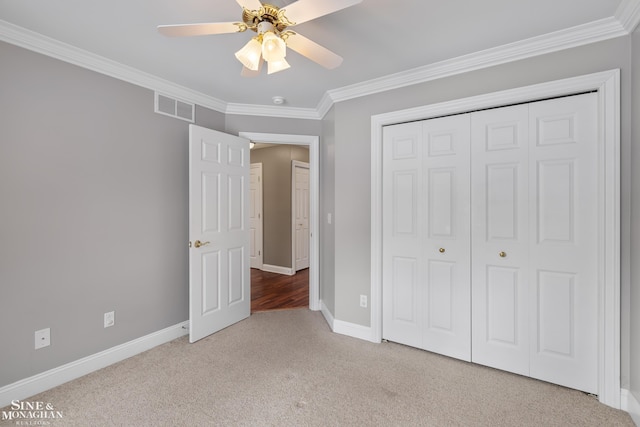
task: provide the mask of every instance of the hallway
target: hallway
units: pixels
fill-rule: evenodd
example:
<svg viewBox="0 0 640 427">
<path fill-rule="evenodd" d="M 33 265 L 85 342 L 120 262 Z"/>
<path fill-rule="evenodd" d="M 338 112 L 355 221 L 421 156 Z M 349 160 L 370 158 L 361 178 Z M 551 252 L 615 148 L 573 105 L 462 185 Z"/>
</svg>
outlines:
<svg viewBox="0 0 640 427">
<path fill-rule="evenodd" d="M 309 269 L 300 270 L 295 275 L 291 276 L 262 271 L 257 269 L 251 269 L 251 312 L 253 312 L 309 307 Z"/>
</svg>

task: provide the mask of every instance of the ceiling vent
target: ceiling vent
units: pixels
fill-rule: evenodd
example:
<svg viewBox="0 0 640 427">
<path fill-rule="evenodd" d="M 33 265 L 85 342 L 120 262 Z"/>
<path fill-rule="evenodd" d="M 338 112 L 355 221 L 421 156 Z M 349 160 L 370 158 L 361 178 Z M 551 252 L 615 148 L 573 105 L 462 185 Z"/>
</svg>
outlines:
<svg viewBox="0 0 640 427">
<path fill-rule="evenodd" d="M 187 121 L 191 123 L 195 123 L 195 104 L 184 102 L 168 96 L 155 92 L 155 112 L 161 114 Z"/>
</svg>

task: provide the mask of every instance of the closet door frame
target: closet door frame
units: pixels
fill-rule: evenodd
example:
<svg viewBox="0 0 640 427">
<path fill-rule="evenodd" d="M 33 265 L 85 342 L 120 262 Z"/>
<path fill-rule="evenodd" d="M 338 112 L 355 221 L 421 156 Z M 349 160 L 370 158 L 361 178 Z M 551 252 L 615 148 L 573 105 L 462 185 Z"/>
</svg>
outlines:
<svg viewBox="0 0 640 427">
<path fill-rule="evenodd" d="M 593 91 L 597 91 L 599 111 L 598 117 L 600 170 L 598 196 L 600 201 L 598 238 L 601 263 L 599 267 L 598 372 L 598 398 L 602 403 L 619 409 L 621 404 L 620 369 L 620 124 L 620 69 L 607 71 L 482 95 L 372 116 L 371 123 L 371 274 L 371 334 L 370 341 L 380 342 L 382 338 L 382 132 L 384 126 L 489 108 Z"/>
</svg>

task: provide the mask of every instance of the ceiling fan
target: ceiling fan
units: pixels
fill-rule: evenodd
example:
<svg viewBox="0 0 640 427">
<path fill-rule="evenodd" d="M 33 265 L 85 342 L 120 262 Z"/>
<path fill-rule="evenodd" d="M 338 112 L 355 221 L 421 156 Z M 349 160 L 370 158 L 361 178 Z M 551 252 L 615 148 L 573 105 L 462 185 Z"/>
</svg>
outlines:
<svg viewBox="0 0 640 427">
<path fill-rule="evenodd" d="M 247 77 L 259 74 L 264 61 L 268 63 L 268 75 L 291 67 L 285 59 L 287 47 L 328 69 L 334 69 L 342 63 L 342 57 L 288 28 L 360 3 L 363 0 L 299 0 L 282 8 L 264 3 L 259 0 L 235 0 L 243 9 L 241 22 L 203 23 L 168 25 L 158 25 L 158 31 L 165 36 L 190 36 L 232 33 L 251 30 L 257 33 L 245 46 L 235 53 L 236 58 L 244 65 L 242 75 Z"/>
</svg>

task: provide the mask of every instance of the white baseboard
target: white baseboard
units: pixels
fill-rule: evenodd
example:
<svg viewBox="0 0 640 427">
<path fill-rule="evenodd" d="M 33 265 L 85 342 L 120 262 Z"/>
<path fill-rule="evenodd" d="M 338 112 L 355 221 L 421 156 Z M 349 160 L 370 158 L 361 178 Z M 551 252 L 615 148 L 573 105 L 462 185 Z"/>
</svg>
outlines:
<svg viewBox="0 0 640 427">
<path fill-rule="evenodd" d="M 263 264 L 262 271 L 265 271 L 279 274 L 290 275 L 294 275 L 297 273 L 291 268 L 265 264 Z"/>
<path fill-rule="evenodd" d="M 326 306 L 323 301 L 320 301 L 321 306 L 320 310 L 332 331 L 336 333 L 372 342 L 378 343 L 381 341 L 373 340 L 372 330 L 371 328 L 335 319 L 330 311 Z"/>
<path fill-rule="evenodd" d="M 27 398 L 72 380 L 88 374 L 180 337 L 188 333 L 189 322 L 186 321 L 117 346 L 33 376 L 16 382 L 0 388 L 0 408 L 9 405 L 12 400 Z"/>
<path fill-rule="evenodd" d="M 630 391 L 626 389 L 621 389 L 621 409 L 629 413 L 632 419 L 638 427 L 640 425 L 640 402 L 636 398 Z"/>
<path fill-rule="evenodd" d="M 334 330 L 334 318 L 332 314 L 325 304 L 321 299 L 320 304 L 320 310 L 325 319 L 329 326 L 332 331 Z"/>
<path fill-rule="evenodd" d="M 352 323 L 339 320 L 334 320 L 333 325 L 333 331 L 337 333 L 372 342 L 379 343 L 379 341 L 373 340 L 372 329 L 368 327 Z"/>
</svg>

